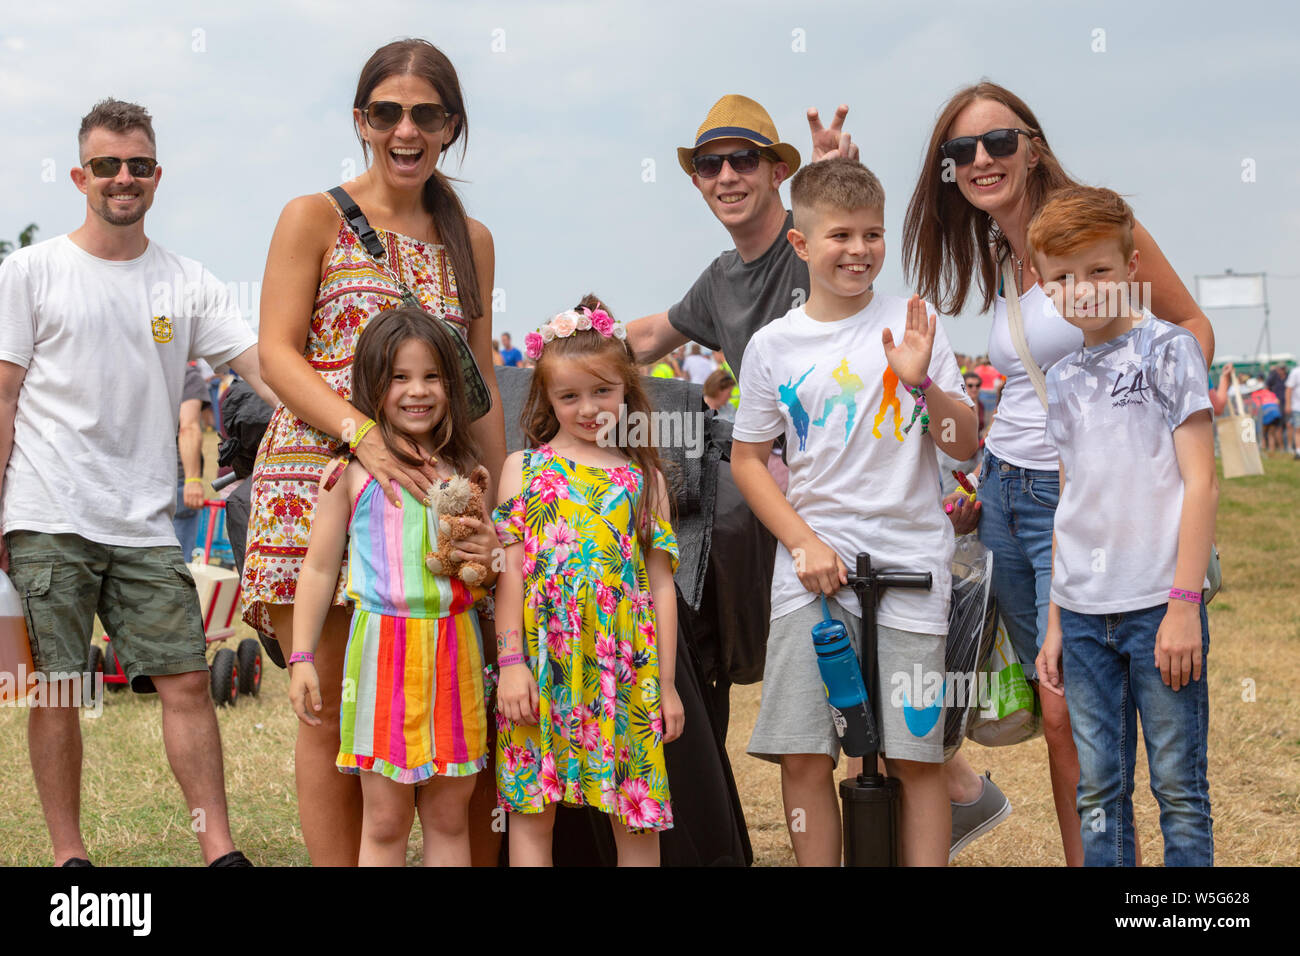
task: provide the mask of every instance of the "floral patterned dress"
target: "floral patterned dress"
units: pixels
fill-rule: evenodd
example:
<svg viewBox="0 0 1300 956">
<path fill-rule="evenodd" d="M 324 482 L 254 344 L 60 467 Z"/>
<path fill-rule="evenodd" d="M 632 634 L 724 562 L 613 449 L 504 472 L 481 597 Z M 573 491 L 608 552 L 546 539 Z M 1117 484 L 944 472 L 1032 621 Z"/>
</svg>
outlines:
<svg viewBox="0 0 1300 956">
<path fill-rule="evenodd" d="M 496 761 L 499 805 L 513 812 L 537 813 L 553 802 L 593 806 L 616 817 L 631 831 L 658 831 L 672 827 L 672 812 L 663 749 L 655 614 L 641 545 L 632 531 L 645 478 L 637 465 L 602 468 L 570 462 L 545 445 L 524 455 L 522 491 L 494 511 L 497 534 L 504 545 L 523 542 L 525 652 L 540 690 L 539 725 L 514 724 L 497 712 Z M 667 552 L 676 569 L 678 549 L 671 527 L 656 515 L 652 547 Z"/>
<path fill-rule="evenodd" d="M 444 247 L 376 228 L 376 233 L 386 248 L 383 267 L 377 265 L 342 218 L 331 257 L 321 279 L 310 325 L 304 357 L 338 395 L 350 400 L 353 357 L 358 336 L 375 314 L 402 305 L 402 292 L 391 273 L 398 272 L 426 311 L 450 322 L 467 337 L 469 327 L 460 307 L 455 276 Z M 261 443 L 251 479 L 251 501 L 242 589 L 245 622 L 274 637 L 266 604 L 293 604 L 297 580 L 307 548 L 321 473 L 343 442 L 305 423 L 281 404 L 275 408 Z M 346 559 L 337 584 L 334 604 L 346 604 Z"/>
</svg>

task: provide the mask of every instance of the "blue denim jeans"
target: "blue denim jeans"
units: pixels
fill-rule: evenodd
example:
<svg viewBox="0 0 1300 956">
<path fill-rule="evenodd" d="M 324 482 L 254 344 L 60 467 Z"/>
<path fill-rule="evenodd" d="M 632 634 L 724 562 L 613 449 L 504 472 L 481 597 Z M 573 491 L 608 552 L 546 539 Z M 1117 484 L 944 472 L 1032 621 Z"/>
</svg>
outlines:
<svg viewBox="0 0 1300 956">
<path fill-rule="evenodd" d="M 184 480 L 178 478 L 177 487 L 176 509 L 173 519 L 173 527 L 179 543 L 183 561 L 188 562 L 192 559 L 192 552 L 195 546 L 200 514 L 199 510 L 186 507 L 183 500 Z"/>
<path fill-rule="evenodd" d="M 1004 462 L 986 450 L 981 470 L 977 498 L 981 505 L 979 539 L 994 555 L 991 588 L 1011 640 L 1028 679 L 1037 680 L 1034 662 L 1045 636 L 1052 570 L 1052 532 L 1055 511 L 1059 500 L 1059 472 L 1024 469 Z"/>
<path fill-rule="evenodd" d="M 1154 665 L 1155 638 L 1168 606 L 1163 604 L 1143 610 L 1105 615 L 1078 614 L 1061 608 L 1065 692 L 1081 770 L 1077 793 L 1085 866 L 1131 866 L 1135 864 L 1132 799 L 1139 715 L 1148 758 L 1151 789 L 1159 804 L 1165 866 L 1212 866 L 1213 842 L 1207 774 L 1208 697 L 1206 662 L 1209 645 L 1208 621 L 1204 607 L 1199 608 L 1202 637 L 1202 677 L 1175 692 L 1163 683 L 1160 670 Z"/>
</svg>

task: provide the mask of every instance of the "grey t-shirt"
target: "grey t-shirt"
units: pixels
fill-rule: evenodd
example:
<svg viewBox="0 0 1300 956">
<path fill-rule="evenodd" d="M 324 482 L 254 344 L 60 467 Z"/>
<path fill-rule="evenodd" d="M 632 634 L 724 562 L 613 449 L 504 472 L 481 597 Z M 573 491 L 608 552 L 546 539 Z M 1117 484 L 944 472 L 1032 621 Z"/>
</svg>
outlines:
<svg viewBox="0 0 1300 956">
<path fill-rule="evenodd" d="M 722 349 L 734 374 L 739 377 L 743 355 L 751 337 L 759 329 L 804 303 L 808 299 L 809 279 L 807 264 L 796 255 L 785 234 L 794 226 L 793 214 L 788 212 L 781 234 L 762 255 L 750 262 L 744 262 L 734 248 L 722 253 L 707 267 L 681 301 L 668 310 L 669 323 L 681 334 L 711 349 Z"/>
<path fill-rule="evenodd" d="M 1065 479 L 1053 525 L 1057 542 L 1050 599 L 1075 613 L 1099 615 L 1139 610 L 1165 604 L 1174 581 L 1184 487 L 1173 443 L 1173 431 L 1194 413 L 1210 409 L 1205 361 L 1196 340 L 1189 332 L 1148 314 L 1130 331 L 1101 345 L 1079 349 L 1054 364 L 1046 374 L 1048 442 L 1058 450 Z"/>
<path fill-rule="evenodd" d="M 208 389 L 202 375 L 193 364 L 189 364 L 186 368 L 182 391 L 181 402 L 197 399 L 201 401 L 201 407 L 211 405 Z M 185 477 L 184 470 L 179 451 L 177 446 L 177 478 L 182 481 Z M 200 450 L 200 477 L 202 472 L 202 455 Z"/>
</svg>

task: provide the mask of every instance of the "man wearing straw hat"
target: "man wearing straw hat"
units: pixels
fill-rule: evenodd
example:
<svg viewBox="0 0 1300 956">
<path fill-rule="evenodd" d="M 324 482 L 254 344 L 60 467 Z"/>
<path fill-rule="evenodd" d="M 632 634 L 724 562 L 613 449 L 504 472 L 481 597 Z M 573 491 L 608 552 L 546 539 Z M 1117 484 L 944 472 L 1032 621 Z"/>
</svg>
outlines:
<svg viewBox="0 0 1300 956">
<path fill-rule="evenodd" d="M 724 352 L 737 380 L 747 343 L 755 332 L 808 299 L 809 271 L 785 237 L 794 226 L 793 213 L 785 209 L 778 188 L 800 168 L 800 156 L 796 148 L 781 140 L 769 115 L 759 103 L 742 95 L 728 94 L 714 104 L 698 130 L 693 145 L 677 149 L 679 163 L 736 245 L 713 260 L 679 302 L 665 311 L 630 322 L 627 339 L 642 364 L 652 362 L 691 339 Z M 736 490 L 725 462 L 720 469 L 709 573 L 724 576 L 719 564 L 741 561 L 743 552 L 757 550 L 765 581 L 771 578 L 776 541 L 750 512 Z M 990 779 L 978 777 L 960 753 L 945 766 L 950 798 L 954 801 L 953 846 L 958 848 L 993 829 L 1010 812 L 1010 804 Z M 765 644 L 769 607 L 762 591 L 716 615 L 724 628 L 760 653 Z M 814 162 L 839 156 L 859 157 L 859 149 L 841 129 L 849 107 L 840 105 L 829 127 L 823 127 L 815 107 L 808 110 Z M 731 677 L 719 667 L 714 703 L 724 735 Z"/>
<path fill-rule="evenodd" d="M 680 164 L 736 246 L 713 260 L 682 300 L 667 310 L 629 323 L 629 341 L 642 363 L 652 362 L 691 340 L 724 352 L 734 372 L 738 373 L 746 344 L 754 332 L 808 298 L 808 269 L 784 237 L 794 223 L 780 196 L 778 187 L 798 170 L 802 160 L 797 149 L 781 140 L 769 115 L 760 104 L 744 96 L 729 93 L 714 104 L 698 130 L 693 145 L 677 149 Z M 813 162 L 839 155 L 858 156 L 858 148 L 841 128 L 849 108 L 840 105 L 829 128 L 823 128 L 815 108 L 807 111 L 813 144 Z"/>
<path fill-rule="evenodd" d="M 807 298 L 809 284 L 807 264 L 795 255 L 785 236 L 794 223 L 780 196 L 778 187 L 801 166 L 799 150 L 781 140 L 768 113 L 758 102 L 731 93 L 714 102 L 690 146 L 678 148 L 679 163 L 736 245 L 709 264 L 682 300 L 668 310 L 628 323 L 628 341 L 641 363 L 651 364 L 690 340 L 726 355 L 733 377 L 737 377 L 746 346 L 753 333 Z M 709 576 L 694 632 L 707 645 L 717 642 L 716 683 L 713 699 L 717 725 L 724 736 L 729 712 L 729 690 L 733 678 L 747 684 L 761 678 L 768 620 L 767 593 L 761 589 L 744 606 L 717 608 L 715 597 L 732 591 L 731 583 L 771 573 L 776 541 L 749 511 L 730 477 L 728 464 L 719 465 Z M 808 111 L 815 160 L 859 152 L 841 126 L 849 108 L 840 105 L 829 128 L 823 128 L 815 108 Z"/>
</svg>

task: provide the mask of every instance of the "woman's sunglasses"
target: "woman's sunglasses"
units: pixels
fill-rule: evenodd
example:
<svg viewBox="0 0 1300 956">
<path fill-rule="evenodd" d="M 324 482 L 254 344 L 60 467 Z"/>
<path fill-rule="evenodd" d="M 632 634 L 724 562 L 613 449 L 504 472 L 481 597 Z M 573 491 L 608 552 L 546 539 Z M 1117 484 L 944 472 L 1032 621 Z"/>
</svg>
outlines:
<svg viewBox="0 0 1300 956">
<path fill-rule="evenodd" d="M 131 176 L 135 178 L 148 178 L 152 176 L 158 164 L 156 159 L 148 157 L 136 157 L 125 160 L 117 157 L 95 157 L 83 163 L 83 167 L 89 166 L 93 175 L 99 178 L 115 178 L 124 162 Z"/>
<path fill-rule="evenodd" d="M 418 104 L 407 108 L 398 103 L 389 101 L 379 101 L 369 104 L 362 112 L 371 128 L 380 131 L 388 131 L 399 124 L 404 113 L 409 110 L 413 123 L 421 130 L 427 133 L 441 132 L 452 115 L 442 105 L 429 103 Z"/>
<path fill-rule="evenodd" d="M 979 136 L 967 136 L 955 138 L 944 142 L 939 148 L 940 155 L 951 160 L 959 167 L 972 163 L 976 157 L 977 143 L 982 142 L 989 157 L 1002 157 L 1014 154 L 1018 148 L 1018 135 L 1032 136 L 1029 132 L 1021 129 L 1009 128 L 991 130 Z"/>
<path fill-rule="evenodd" d="M 721 172 L 724 161 L 728 163 L 736 174 L 746 174 L 754 172 L 762 159 L 772 159 L 771 155 L 766 151 L 758 148 L 740 150 L 729 154 L 706 154 L 693 156 L 693 166 L 697 175 L 704 179 L 716 178 Z"/>
</svg>

